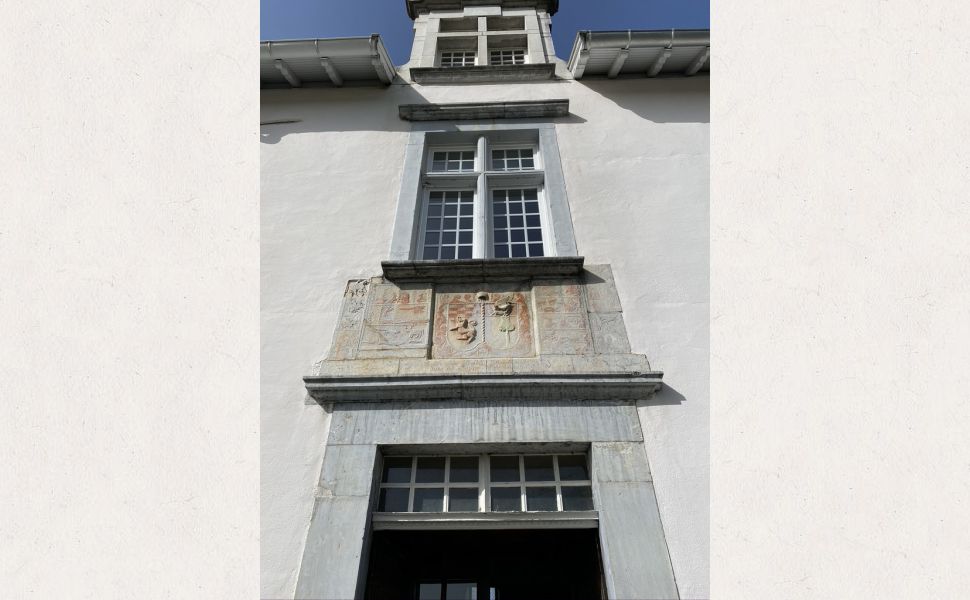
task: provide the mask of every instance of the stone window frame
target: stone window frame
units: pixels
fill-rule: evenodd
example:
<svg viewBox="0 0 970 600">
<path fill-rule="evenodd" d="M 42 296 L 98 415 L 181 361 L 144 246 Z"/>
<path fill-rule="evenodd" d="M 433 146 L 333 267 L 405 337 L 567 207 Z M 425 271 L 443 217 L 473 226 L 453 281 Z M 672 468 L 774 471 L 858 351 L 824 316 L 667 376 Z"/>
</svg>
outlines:
<svg viewBox="0 0 970 600">
<path fill-rule="evenodd" d="M 543 220 L 544 238 L 549 238 L 547 256 L 576 257 L 578 253 L 560 156 L 555 123 L 528 121 L 513 124 L 503 123 L 459 123 L 417 122 L 410 133 L 405 153 L 401 185 L 396 208 L 389 255 L 390 261 L 420 261 L 422 240 L 419 236 L 423 228 L 422 222 L 426 177 L 425 167 L 433 147 L 467 146 L 482 136 L 486 136 L 492 146 L 505 147 L 533 143 L 536 149 L 534 156 L 541 169 L 543 204 L 549 218 Z M 503 187 L 515 188 L 515 175 L 531 176 L 529 171 L 494 172 L 509 178 Z M 477 153 L 476 161 L 491 162 L 491 154 Z M 480 258 L 492 253 L 487 250 Z"/>
<path fill-rule="evenodd" d="M 542 452 L 511 453 L 495 452 L 478 454 L 388 454 L 381 456 L 377 470 L 379 474 L 374 514 L 379 515 L 407 514 L 412 515 L 442 515 L 467 513 L 503 515 L 522 514 L 576 513 L 594 511 L 595 507 L 592 492 L 592 473 L 589 452 Z M 443 482 L 417 482 L 418 459 L 445 458 Z M 478 481 L 450 481 L 452 458 L 478 458 Z M 552 457 L 553 478 L 548 480 L 527 480 L 525 460 L 532 457 Z M 529 510 L 528 488 L 550 488 L 555 488 L 556 510 Z M 506 481 L 492 481 L 491 464 L 493 458 L 517 458 L 518 480 Z M 389 459 L 410 459 L 409 482 L 383 482 L 384 464 Z M 478 509 L 474 511 L 451 511 L 450 498 L 452 489 L 477 490 Z M 560 456 L 581 456 L 585 461 L 587 479 L 561 479 Z M 414 511 L 417 491 L 424 489 L 443 489 L 440 511 Z M 494 489 L 518 489 L 519 510 L 493 510 L 492 495 Z M 408 490 L 407 511 L 380 511 L 385 490 Z M 565 509 L 563 498 L 563 488 L 585 489 L 589 491 L 590 507 Z"/>
</svg>

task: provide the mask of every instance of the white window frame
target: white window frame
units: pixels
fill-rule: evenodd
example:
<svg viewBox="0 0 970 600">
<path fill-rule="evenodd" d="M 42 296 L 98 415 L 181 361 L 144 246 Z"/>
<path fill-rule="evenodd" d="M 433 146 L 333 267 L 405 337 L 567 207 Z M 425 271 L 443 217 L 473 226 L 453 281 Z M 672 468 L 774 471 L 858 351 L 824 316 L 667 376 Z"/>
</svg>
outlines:
<svg viewBox="0 0 970 600">
<path fill-rule="evenodd" d="M 464 514 L 449 511 L 450 505 L 450 489 L 455 488 L 471 489 L 476 485 L 478 490 L 478 513 L 496 513 L 503 514 L 524 513 L 539 514 L 581 512 L 585 510 L 595 510 L 595 506 L 579 511 L 563 510 L 562 487 L 586 487 L 592 492 L 591 466 L 588 452 L 558 452 L 556 453 L 492 454 L 400 455 L 394 454 L 383 456 L 380 464 L 377 500 L 378 504 L 374 509 L 376 514 L 396 514 L 389 512 L 376 510 L 380 508 L 379 504 L 380 492 L 385 489 L 409 489 L 406 514 Z M 525 458 L 534 456 L 553 457 L 554 480 L 545 481 L 525 481 Z M 491 461 L 492 457 L 518 457 L 519 480 L 512 482 L 491 482 Z M 417 463 L 419 458 L 445 458 L 444 482 L 416 483 Z M 478 461 L 478 482 L 450 482 L 451 458 L 477 457 Z M 527 489 L 531 487 L 554 487 L 556 496 L 556 511 L 528 511 Z M 411 458 L 410 482 L 406 483 L 385 483 L 381 480 L 385 461 L 392 458 Z M 492 511 L 491 506 L 491 491 L 493 487 L 500 488 L 519 488 L 519 511 Z M 586 461 L 587 474 L 591 479 L 562 481 L 558 456 L 582 456 Z M 441 512 L 414 512 L 415 489 L 437 489 L 443 488 L 442 507 Z"/>
<path fill-rule="evenodd" d="M 541 156 L 538 145 L 534 144 L 499 143 L 489 145 L 487 161 L 488 161 L 488 171 L 491 173 L 521 173 L 526 174 L 534 172 L 539 173 L 544 172 Z M 533 158 L 534 166 L 532 169 L 521 169 L 511 170 L 507 169 L 499 170 L 494 168 L 492 153 L 496 150 L 500 150 L 504 151 L 511 150 L 523 150 L 525 149 L 531 149 Z"/>
<path fill-rule="evenodd" d="M 479 233 L 474 225 L 475 222 L 478 217 L 477 213 L 479 206 L 477 190 L 471 187 L 453 186 L 447 186 L 445 187 L 437 187 L 425 189 L 423 195 L 421 205 L 421 220 L 419 232 L 419 237 L 417 245 L 419 255 L 423 261 L 425 243 L 425 239 L 427 234 L 428 212 L 430 204 L 430 197 L 433 192 L 472 192 L 472 199 L 473 213 L 471 217 L 473 219 L 472 238 L 472 258 L 474 256 L 477 239 Z M 456 254 L 455 259 L 457 259 L 459 242 L 456 238 Z M 455 218 L 463 218 L 460 212 Z M 456 233 L 456 237 L 461 231 L 460 228 Z M 439 239 L 438 247 L 440 248 L 441 244 Z M 447 217 L 442 214 L 442 219 Z"/>
<path fill-rule="evenodd" d="M 438 52 L 437 60 L 438 62 L 438 66 L 444 68 L 461 68 L 469 66 L 475 66 L 478 58 L 476 50 L 460 49 L 446 49 Z M 462 65 L 454 65 L 454 54 L 462 54 Z M 449 57 L 449 64 L 445 65 L 445 55 L 453 55 Z M 471 55 L 471 62 L 468 64 L 468 55 Z"/>
<path fill-rule="evenodd" d="M 528 49 L 523 47 L 515 47 L 511 48 L 495 48 L 489 49 L 488 64 L 494 66 L 515 66 L 529 64 L 529 56 Z M 515 52 L 522 52 L 522 62 L 515 62 Z M 510 53 L 512 58 L 512 62 L 506 62 L 503 53 Z M 493 60 L 493 53 L 498 53 L 500 57 L 498 63 Z"/>
<path fill-rule="evenodd" d="M 495 228 L 493 222 L 493 191 L 508 190 L 519 190 L 536 189 L 539 208 L 540 224 L 542 232 L 543 256 L 554 256 L 555 246 L 549 233 L 551 229 L 546 227 L 550 217 L 544 192 L 544 186 L 540 184 L 531 185 L 526 184 L 522 185 L 497 185 L 488 188 L 487 214 L 488 224 L 486 228 L 486 241 L 489 257 L 495 257 L 495 239 Z M 527 241 L 523 243 L 528 245 Z"/>
<path fill-rule="evenodd" d="M 473 147 L 468 144 L 432 145 L 427 148 L 421 168 L 423 184 L 419 202 L 419 223 L 413 244 L 415 259 L 420 260 L 450 260 L 446 259 L 425 259 L 424 254 L 424 243 L 427 233 L 428 208 L 432 191 L 473 191 L 473 226 L 472 259 L 495 258 L 494 226 L 492 192 L 496 190 L 524 189 L 536 189 L 539 206 L 540 225 L 542 232 L 543 257 L 556 256 L 555 234 L 547 198 L 545 193 L 543 164 L 538 145 L 534 143 L 505 143 L 491 144 L 487 136 L 479 137 L 477 145 Z M 514 150 L 531 149 L 534 167 L 530 169 L 504 170 L 494 170 L 492 162 L 492 150 Z M 463 152 L 474 151 L 474 171 L 433 171 L 434 153 L 439 152 Z"/>
</svg>

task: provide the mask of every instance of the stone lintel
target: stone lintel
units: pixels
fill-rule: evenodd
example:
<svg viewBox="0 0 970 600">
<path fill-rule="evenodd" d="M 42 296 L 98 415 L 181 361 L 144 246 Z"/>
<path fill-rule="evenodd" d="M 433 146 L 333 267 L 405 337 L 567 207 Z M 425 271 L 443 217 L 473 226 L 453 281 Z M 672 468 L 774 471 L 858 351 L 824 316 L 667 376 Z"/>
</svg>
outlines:
<svg viewBox="0 0 970 600">
<path fill-rule="evenodd" d="M 493 102 L 455 103 L 447 104 L 405 104 L 399 106 L 399 117 L 411 121 L 429 121 L 482 120 L 520 118 L 552 118 L 569 116 L 569 99 L 556 100 Z M 465 69 L 491 69 L 500 67 L 465 67 Z M 412 73 L 417 70 L 412 68 Z"/>
<path fill-rule="evenodd" d="M 319 402 L 377 402 L 411 400 L 501 400 L 513 397 L 523 402 L 576 400 L 597 401 L 633 401 L 645 399 L 662 386 L 662 372 L 653 371 L 644 373 L 479 374 L 471 375 L 430 375 L 358 377 L 348 376 L 304 376 L 306 388 L 313 399 Z"/>
<path fill-rule="evenodd" d="M 428 530 L 539 529 L 595 529 L 598 524 L 598 511 L 568 511 L 566 512 L 524 512 L 520 513 L 484 512 L 444 513 L 374 513 L 372 518 L 373 530 Z"/>
<path fill-rule="evenodd" d="M 414 67 L 410 69 L 411 78 L 417 83 L 424 85 L 431 84 L 451 84 L 497 82 L 532 81 L 550 80 L 554 78 L 555 70 L 555 63 L 538 63 L 536 64 L 510 65 L 479 65 L 463 67 Z M 547 116 L 566 116 L 563 114 Z M 530 114 L 526 116 L 532 117 L 537 115 Z"/>
<path fill-rule="evenodd" d="M 395 282 L 414 281 L 455 283 L 497 280 L 517 280 L 538 277 L 561 277 L 578 276 L 583 272 L 584 256 L 560 256 L 556 257 L 438 260 L 385 261 L 381 262 L 384 278 Z"/>
</svg>

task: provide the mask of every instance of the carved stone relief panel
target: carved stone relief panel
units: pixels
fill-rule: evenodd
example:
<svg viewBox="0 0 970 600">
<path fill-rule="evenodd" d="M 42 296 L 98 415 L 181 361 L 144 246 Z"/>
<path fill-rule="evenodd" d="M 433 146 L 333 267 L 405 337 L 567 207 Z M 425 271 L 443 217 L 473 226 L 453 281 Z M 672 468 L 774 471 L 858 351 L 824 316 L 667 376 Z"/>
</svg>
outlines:
<svg viewBox="0 0 970 600">
<path fill-rule="evenodd" d="M 585 305 L 581 284 L 575 279 L 537 281 L 533 289 L 535 297 L 540 353 L 544 355 L 555 354 L 575 355 L 593 353 L 593 347 L 588 315 Z"/>
<path fill-rule="evenodd" d="M 370 284 L 370 280 L 350 280 L 346 286 L 339 318 L 329 356 L 330 360 L 344 360 L 356 358 L 368 289 Z"/>
<path fill-rule="evenodd" d="M 452 286 L 442 286 L 435 294 L 435 313 L 433 331 L 432 358 L 529 357 L 535 355 L 532 325 L 531 292 L 511 287 L 503 288 L 494 286 L 476 291 Z"/>
<path fill-rule="evenodd" d="M 430 287 L 410 286 L 400 287 L 390 283 L 373 283 L 371 288 L 367 305 L 364 311 L 363 325 L 359 347 L 361 351 L 380 351 L 400 349 L 426 349 L 428 345 L 432 292 Z"/>
</svg>

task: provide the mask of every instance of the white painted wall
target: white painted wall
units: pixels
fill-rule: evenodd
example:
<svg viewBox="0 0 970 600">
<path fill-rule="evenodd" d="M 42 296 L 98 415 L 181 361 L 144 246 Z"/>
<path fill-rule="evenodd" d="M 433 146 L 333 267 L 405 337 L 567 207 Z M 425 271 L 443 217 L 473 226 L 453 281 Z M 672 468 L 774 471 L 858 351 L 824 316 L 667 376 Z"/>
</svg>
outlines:
<svg viewBox="0 0 970 600">
<path fill-rule="evenodd" d="M 654 367 L 664 371 L 667 386 L 660 399 L 681 399 L 681 404 L 639 407 L 675 576 L 683 599 L 708 597 L 708 511 L 709 285 L 708 78 L 693 78 L 573 81 L 521 84 L 282 90 L 262 91 L 262 121 L 299 118 L 301 122 L 262 126 L 262 351 L 261 594 L 268 598 L 293 598 L 328 422 L 322 408 L 305 405 L 301 377 L 327 352 L 346 280 L 380 274 L 380 261 L 387 257 L 409 123 L 399 120 L 396 106 L 405 103 L 488 101 L 569 98 L 572 116 L 556 126 L 579 252 L 591 263 L 612 264 L 634 352 L 646 353 Z"/>
</svg>

